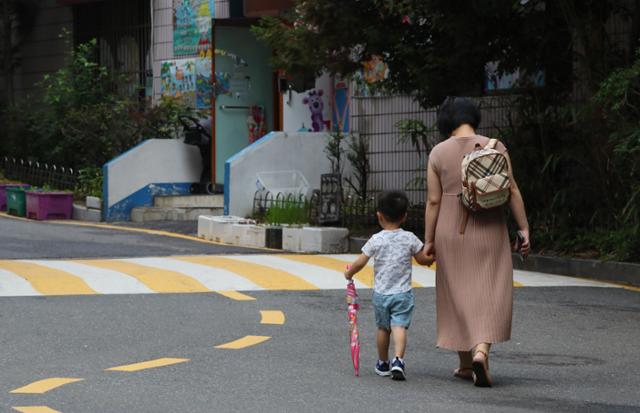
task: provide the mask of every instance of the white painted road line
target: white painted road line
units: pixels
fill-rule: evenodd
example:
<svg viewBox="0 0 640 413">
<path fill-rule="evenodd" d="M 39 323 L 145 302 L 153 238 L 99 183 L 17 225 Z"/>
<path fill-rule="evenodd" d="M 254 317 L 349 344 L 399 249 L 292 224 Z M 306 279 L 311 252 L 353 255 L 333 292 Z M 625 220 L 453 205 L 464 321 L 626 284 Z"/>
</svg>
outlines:
<svg viewBox="0 0 640 413">
<path fill-rule="evenodd" d="M 285 259 L 274 255 L 237 255 L 229 258 L 266 266 L 294 274 L 302 278 L 321 289 L 343 289 L 347 285 L 343 275 L 335 271 L 318 266 Z M 366 288 L 365 285 L 356 280 L 356 288 Z"/>
<path fill-rule="evenodd" d="M 214 268 L 202 265 L 174 259 L 168 257 L 166 258 L 133 258 L 120 260 L 150 267 L 166 270 L 178 272 L 195 279 L 213 291 L 218 290 L 226 290 L 249 291 L 263 290 L 264 289 L 249 280 L 234 273 L 223 269 Z"/>
<path fill-rule="evenodd" d="M 154 292 L 141 282 L 135 278 L 123 273 L 71 261 L 29 260 L 23 262 L 28 262 L 67 272 L 81 278 L 93 289 L 102 294 L 146 294 Z"/>
<path fill-rule="evenodd" d="M 42 294 L 34 289 L 32 285 L 25 279 L 13 273 L 6 270 L 0 269 L 0 296 L 40 296 Z"/>
</svg>

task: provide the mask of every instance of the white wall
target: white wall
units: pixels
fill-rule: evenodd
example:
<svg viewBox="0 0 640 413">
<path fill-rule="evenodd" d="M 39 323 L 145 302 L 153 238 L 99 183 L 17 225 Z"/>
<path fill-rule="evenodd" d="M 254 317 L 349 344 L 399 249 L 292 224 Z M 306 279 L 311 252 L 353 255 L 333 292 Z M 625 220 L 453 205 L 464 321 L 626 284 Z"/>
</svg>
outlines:
<svg viewBox="0 0 640 413">
<path fill-rule="evenodd" d="M 304 125 L 308 129 L 312 129 L 311 113 L 308 106 L 303 103 L 303 99 L 308 95 L 309 91 L 301 93 L 291 92 L 291 99 L 288 91 L 283 94 L 283 130 L 286 132 L 297 132 Z M 325 120 L 332 120 L 333 94 L 333 89 L 332 78 L 326 74 L 316 79 L 315 90 L 323 90 L 324 109 L 323 114 Z"/>
<path fill-rule="evenodd" d="M 107 178 L 107 188 L 108 198 L 105 202 L 107 209 L 150 184 L 161 183 L 186 183 L 199 182 L 202 168 L 202 162 L 198 148 L 192 145 L 186 145 L 181 140 L 165 139 L 152 139 L 146 141 L 115 159 L 111 161 L 104 166 Z"/>
<path fill-rule="evenodd" d="M 258 172 L 273 171 L 298 170 L 304 175 L 312 189 L 319 189 L 320 183 L 320 175 L 330 172 L 331 165 L 324 151 L 329 137 L 324 133 L 301 133 L 273 132 L 243 150 L 226 162 L 225 205 L 225 213 L 244 217 L 252 214 L 253 200 L 257 188 L 256 184 Z"/>
</svg>

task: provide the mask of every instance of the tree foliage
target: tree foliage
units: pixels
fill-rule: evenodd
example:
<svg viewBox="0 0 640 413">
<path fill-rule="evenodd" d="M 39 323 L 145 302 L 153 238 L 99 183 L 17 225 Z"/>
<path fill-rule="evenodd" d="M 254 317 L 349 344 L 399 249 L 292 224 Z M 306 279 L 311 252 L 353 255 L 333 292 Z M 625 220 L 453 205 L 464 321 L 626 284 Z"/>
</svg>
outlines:
<svg viewBox="0 0 640 413">
<path fill-rule="evenodd" d="M 265 18 L 253 31 L 276 51 L 272 64 L 291 74 L 328 72 L 348 77 L 361 69 L 373 56 L 380 56 L 389 67 L 389 77 L 379 85 L 391 93 L 412 94 L 425 109 L 436 106 L 448 95 L 478 96 L 482 94 L 486 63 L 496 62 L 500 74 L 520 71 L 519 81 L 508 98 L 508 125 L 483 125 L 501 127 L 498 136 L 508 145 L 517 178 L 526 202 L 535 246 L 540 250 L 626 260 L 640 261 L 640 191 L 638 181 L 640 122 L 640 59 L 633 56 L 640 38 L 640 2 L 631 0 L 387 0 L 297 0 L 295 9 L 285 19 Z M 418 154 L 434 145 L 432 127 L 409 119 L 398 123 L 402 139 L 413 144 Z M 543 73 L 545 86 L 534 85 L 531 80 L 536 73 Z"/>
<path fill-rule="evenodd" d="M 53 74 L 45 75 L 39 86 L 41 94 L 18 103 L 4 111 L 1 118 L 8 127 L 0 133 L 0 153 L 78 168 L 100 166 L 144 139 L 153 138 L 173 138 L 179 135 L 178 116 L 182 114 L 195 115 L 194 111 L 176 99 L 162 99 L 156 107 L 140 101 L 137 97 L 126 94 L 121 86 L 130 83 L 125 76 L 114 73 L 96 62 L 96 40 L 76 46 L 70 54 L 66 65 Z"/>
<path fill-rule="evenodd" d="M 381 56 L 389 68 L 389 76 L 384 82 L 384 87 L 391 92 L 414 94 L 424 107 L 436 105 L 447 95 L 474 95 L 480 93 L 483 85 L 485 63 L 500 62 L 500 71 L 510 71 L 518 68 L 524 73 L 534 73 L 543 68 L 566 76 L 565 66 L 571 61 L 564 40 L 569 36 L 566 26 L 558 22 L 562 17 L 554 2 L 502 0 L 447 1 L 443 0 L 363 0 L 346 2 L 338 0 L 299 0 L 296 7 L 286 19 L 266 18 L 253 31 L 275 50 L 273 65 L 292 74 L 303 72 L 317 74 L 324 70 L 345 76 L 351 75 L 362 68 L 362 64 L 375 56 Z"/>
</svg>

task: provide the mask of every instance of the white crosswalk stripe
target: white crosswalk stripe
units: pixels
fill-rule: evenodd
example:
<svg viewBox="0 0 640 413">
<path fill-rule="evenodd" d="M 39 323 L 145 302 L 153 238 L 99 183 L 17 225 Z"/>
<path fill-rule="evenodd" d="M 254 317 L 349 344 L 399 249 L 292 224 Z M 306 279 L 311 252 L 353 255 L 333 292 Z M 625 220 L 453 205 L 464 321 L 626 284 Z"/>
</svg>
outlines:
<svg viewBox="0 0 640 413">
<path fill-rule="evenodd" d="M 28 262 L 59 270 L 72 274 L 81 278 L 93 289 L 102 294 L 141 294 L 154 292 L 145 285 L 136 279 L 128 275 L 119 272 L 70 261 L 36 260 L 23 261 Z"/>
<path fill-rule="evenodd" d="M 343 275 L 339 272 L 313 265 L 289 260 L 273 255 L 244 255 L 242 256 L 233 256 L 234 259 L 261 265 L 265 265 L 272 268 L 292 273 L 297 275 L 321 289 L 340 289 L 344 288 L 346 282 Z M 355 280 L 356 288 L 366 288 L 366 286 L 357 280 Z"/>
<path fill-rule="evenodd" d="M 86 283 L 89 288 L 100 294 L 145 294 L 159 291 L 148 286 L 154 282 L 153 269 L 165 271 L 164 277 L 175 275 L 183 278 L 175 282 L 187 282 L 191 279 L 206 290 L 217 291 L 255 291 L 273 287 L 282 289 L 282 284 L 269 283 L 269 277 L 287 277 L 288 282 L 300 281 L 299 285 L 314 286 L 320 289 L 344 289 L 346 284 L 343 275 L 338 269 L 341 265 L 335 261 L 349 263 L 355 259 L 355 254 L 343 254 L 320 256 L 316 258 L 302 259 L 293 256 L 265 254 L 261 255 L 238 255 L 216 256 L 224 259 L 204 260 L 208 265 L 199 264 L 195 256 L 191 263 L 188 257 L 155 257 L 116 259 L 107 261 L 122 264 L 118 266 L 106 266 L 91 260 L 38 260 L 0 261 L 0 296 L 31 296 L 42 295 L 28 280 L 42 280 L 47 274 L 33 274 L 34 270 L 40 273 L 56 269 L 60 284 L 55 284 L 57 293 L 74 293 L 71 285 L 65 290 L 64 282 L 77 285 L 78 278 Z M 526 287 L 606 287 L 621 288 L 617 285 L 563 276 L 515 270 L 514 276 L 515 285 Z M 435 287 L 435 270 L 416 265 L 412 268 L 414 281 L 421 287 Z M 119 271 L 127 271 L 126 265 L 136 265 L 146 267 L 148 276 L 132 276 Z M 250 266 L 240 271 L 232 262 L 244 263 Z M 356 281 L 358 289 L 367 289 L 360 281 Z M 246 273 L 247 268 L 254 268 L 250 274 Z M 73 277 L 62 277 L 63 272 Z"/>
<path fill-rule="evenodd" d="M 41 294 L 34 289 L 30 283 L 23 278 L 11 272 L 0 269 L 0 296 L 37 296 Z"/>
<path fill-rule="evenodd" d="M 234 290 L 241 291 L 262 290 L 263 288 L 250 281 L 231 272 L 220 268 L 214 268 L 198 264 L 181 261 L 169 257 L 161 259 L 153 258 L 138 258 L 124 259 L 120 261 L 130 262 L 142 265 L 181 273 L 195 279 L 211 290 Z"/>
</svg>

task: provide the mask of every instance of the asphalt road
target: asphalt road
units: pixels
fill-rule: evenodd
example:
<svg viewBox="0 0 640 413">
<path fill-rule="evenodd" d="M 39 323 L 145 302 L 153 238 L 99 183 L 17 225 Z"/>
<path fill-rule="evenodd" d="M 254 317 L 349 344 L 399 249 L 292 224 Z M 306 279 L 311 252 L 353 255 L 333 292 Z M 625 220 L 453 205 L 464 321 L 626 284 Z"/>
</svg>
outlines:
<svg viewBox="0 0 640 413">
<path fill-rule="evenodd" d="M 627 413 L 640 411 L 637 345 L 640 340 L 640 294 L 625 289 L 565 288 L 528 288 L 516 289 L 513 340 L 496 346 L 491 362 L 495 388 L 480 389 L 450 376 L 457 359 L 453 353 L 435 348 L 434 289 L 416 289 L 417 307 L 407 355 L 408 381 L 395 382 L 372 373 L 375 359 L 373 318 L 368 291 L 364 295 L 360 319 L 362 334 L 361 378 L 353 377 L 348 350 L 344 299 L 342 291 L 300 292 L 253 292 L 256 301 L 240 302 L 209 294 L 19 298 L 0 298 L 0 411 L 9 411 L 12 406 L 45 405 L 64 413 L 115 412 L 381 412 L 388 411 L 411 412 L 562 412 Z M 8 394 L 13 389 L 47 377 L 68 377 L 85 379 L 42 394 Z M 164 357 L 187 358 L 189 362 L 131 373 L 104 371 L 110 367 Z M 264 335 L 272 338 L 261 344 L 239 350 L 223 350 L 214 347 L 246 335 Z M 282 310 L 286 315 L 285 325 L 261 325 L 259 310 Z"/>
<path fill-rule="evenodd" d="M 618 288 L 564 287 L 525 287 L 515 289 L 513 340 L 496 346 L 490 360 L 495 387 L 482 390 L 451 376 L 457 361 L 455 353 L 435 348 L 434 289 L 416 288 L 416 311 L 409 339 L 406 382 L 396 382 L 374 375 L 375 351 L 371 290 L 361 290 L 360 324 L 362 344 L 361 377 L 354 377 L 349 354 L 344 290 L 247 292 L 255 301 L 238 301 L 216 293 L 0 297 L 0 411 L 81 413 L 212 412 L 516 412 L 623 413 L 640 412 L 640 360 L 637 348 L 640 338 L 640 292 Z M 24 258 L 119 257 L 252 252 L 173 238 L 111 230 L 0 219 L 0 258 Z M 37 394 L 25 393 L 24 386 L 53 377 L 80 380 Z M 167 360 L 175 364 L 129 372 L 107 369 L 152 360 Z M 247 336 L 266 341 L 240 349 L 216 348 Z M 284 324 L 265 324 L 263 311 L 284 312 Z M 51 410 L 38 410 L 33 406 L 48 406 Z"/>
<path fill-rule="evenodd" d="M 129 257 L 199 254 L 264 253 L 264 251 L 237 247 L 204 243 L 189 240 L 135 232 L 90 227 L 17 220 L 0 216 L 0 259 L 70 258 Z M 179 228 L 169 228 L 173 231 Z"/>
</svg>

